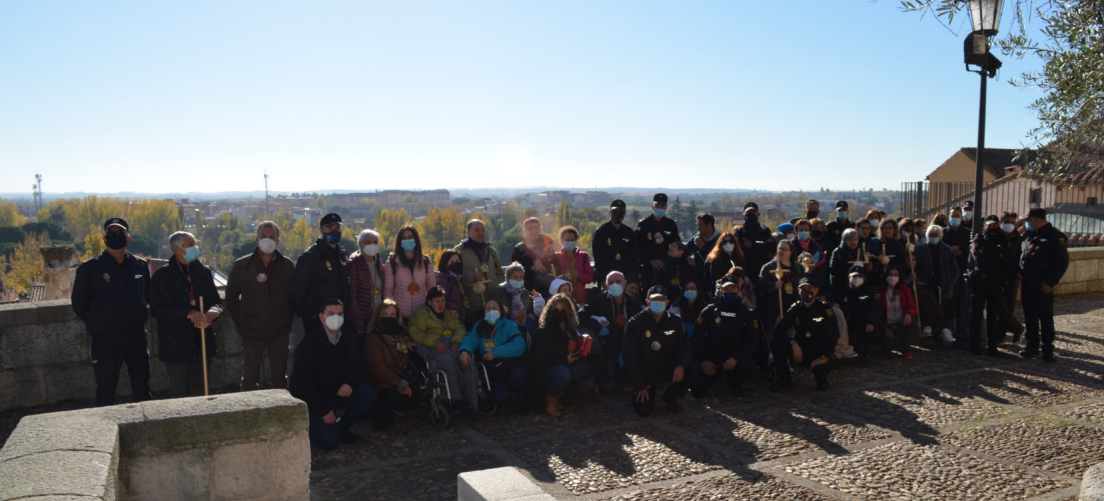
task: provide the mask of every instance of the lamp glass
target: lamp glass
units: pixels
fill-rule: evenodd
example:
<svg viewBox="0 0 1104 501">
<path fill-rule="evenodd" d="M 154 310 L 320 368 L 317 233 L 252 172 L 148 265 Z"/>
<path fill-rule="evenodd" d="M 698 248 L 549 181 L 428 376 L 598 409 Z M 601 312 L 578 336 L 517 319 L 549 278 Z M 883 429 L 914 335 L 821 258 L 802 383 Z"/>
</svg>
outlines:
<svg viewBox="0 0 1104 501">
<path fill-rule="evenodd" d="M 1004 0 L 969 0 L 969 6 L 972 24 L 974 31 L 980 31 L 988 35 L 992 35 L 997 33 L 1000 19 L 1003 8 Z"/>
</svg>

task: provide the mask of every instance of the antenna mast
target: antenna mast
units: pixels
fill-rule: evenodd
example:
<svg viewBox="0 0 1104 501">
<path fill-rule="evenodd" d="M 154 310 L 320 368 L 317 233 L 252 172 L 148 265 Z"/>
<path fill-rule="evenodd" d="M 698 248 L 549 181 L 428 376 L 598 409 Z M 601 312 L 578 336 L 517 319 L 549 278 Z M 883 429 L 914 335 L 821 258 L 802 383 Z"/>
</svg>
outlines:
<svg viewBox="0 0 1104 501">
<path fill-rule="evenodd" d="M 269 175 L 266 168 L 264 175 L 265 193 L 265 219 L 269 219 L 269 198 L 268 185 Z"/>
<path fill-rule="evenodd" d="M 33 200 L 36 209 L 36 213 L 42 210 L 42 191 L 41 187 L 42 179 L 42 174 L 35 174 L 36 183 L 32 186 L 33 190 Z"/>
</svg>

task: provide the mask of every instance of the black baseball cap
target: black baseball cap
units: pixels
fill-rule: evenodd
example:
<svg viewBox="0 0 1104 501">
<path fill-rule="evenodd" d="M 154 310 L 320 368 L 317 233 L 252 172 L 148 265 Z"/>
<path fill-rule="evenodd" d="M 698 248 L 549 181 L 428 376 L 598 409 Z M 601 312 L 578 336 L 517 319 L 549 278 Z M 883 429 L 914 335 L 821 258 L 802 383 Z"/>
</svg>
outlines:
<svg viewBox="0 0 1104 501">
<path fill-rule="evenodd" d="M 1045 208 L 1031 208 L 1028 213 L 1028 217 L 1035 218 L 1045 219 L 1047 215 L 1047 212 Z"/>
<path fill-rule="evenodd" d="M 338 223 L 342 223 L 341 217 L 336 213 L 328 213 L 322 217 L 320 221 L 319 226 L 328 226 L 332 224 Z"/>
<path fill-rule="evenodd" d="M 616 208 L 626 209 L 626 205 L 624 201 L 620 199 L 615 199 L 617 200 L 612 201 L 610 205 L 610 209 Z"/>
<path fill-rule="evenodd" d="M 845 201 L 840 200 L 836 204 L 835 206 L 837 210 L 838 209 L 848 210 L 848 203 Z"/>
<path fill-rule="evenodd" d="M 804 277 L 800 279 L 798 286 L 799 288 L 805 286 L 816 287 L 816 286 L 809 278 L 805 277 Z"/>
<path fill-rule="evenodd" d="M 667 204 L 668 200 L 668 196 L 666 194 L 662 193 L 656 193 L 653 198 L 653 202 L 657 203 L 666 204 Z"/>
<path fill-rule="evenodd" d="M 963 208 L 966 209 L 972 209 L 974 206 L 974 202 L 971 200 L 967 200 L 964 204 Z"/>
<path fill-rule="evenodd" d="M 998 223 L 1000 222 L 1000 218 L 998 216 L 994 215 L 990 215 L 986 216 L 985 221 L 987 223 L 991 222 Z"/>
<path fill-rule="evenodd" d="M 111 226 L 120 226 L 125 230 L 129 231 L 129 225 L 123 218 L 115 217 L 116 218 L 111 218 L 105 221 L 103 225 L 103 231 L 106 233 Z"/>
<path fill-rule="evenodd" d="M 656 285 L 651 287 L 648 291 L 648 296 L 649 298 L 654 295 L 659 295 L 667 299 L 667 292 L 666 288 L 661 285 Z"/>
<path fill-rule="evenodd" d="M 861 265 L 853 265 L 849 270 L 849 275 L 856 275 L 865 276 L 866 272 L 865 267 Z"/>
<path fill-rule="evenodd" d="M 747 202 L 743 207 L 745 211 L 749 208 L 751 208 L 757 211 L 759 210 L 759 206 L 754 202 Z"/>
</svg>

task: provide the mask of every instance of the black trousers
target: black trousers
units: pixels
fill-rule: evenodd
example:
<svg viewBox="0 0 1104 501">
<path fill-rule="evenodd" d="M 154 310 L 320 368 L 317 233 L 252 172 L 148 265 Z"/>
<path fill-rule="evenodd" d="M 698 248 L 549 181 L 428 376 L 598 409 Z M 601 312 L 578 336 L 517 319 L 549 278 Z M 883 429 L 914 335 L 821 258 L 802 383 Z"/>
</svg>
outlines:
<svg viewBox="0 0 1104 501">
<path fill-rule="evenodd" d="M 1020 289 L 1020 280 L 1014 279 L 1002 287 L 1004 308 L 1001 313 L 1000 318 L 1000 324 L 1003 332 L 1011 332 L 1015 333 L 1019 332 L 1023 329 L 1023 325 L 1019 322 L 1015 315 L 1016 300 L 1019 295 Z"/>
<path fill-rule="evenodd" d="M 1002 283 L 998 280 L 980 280 L 970 285 L 972 292 L 972 313 L 970 317 L 970 343 L 972 349 L 977 350 L 984 348 L 984 340 L 981 335 L 982 313 L 984 311 L 986 322 L 986 335 L 989 351 L 996 351 L 998 345 L 1002 340 L 1004 334 L 1000 327 L 1001 313 L 1005 310 Z"/>
<path fill-rule="evenodd" d="M 114 405 L 116 401 L 116 393 L 121 367 L 125 362 L 131 383 L 132 397 L 135 402 L 151 400 L 150 381 L 150 358 L 148 348 L 148 338 L 145 333 L 141 335 L 119 336 L 111 336 L 94 333 L 91 346 L 92 362 L 97 387 L 96 392 L 96 406 Z"/>
<path fill-rule="evenodd" d="M 776 376 L 780 382 L 787 383 L 791 382 L 792 378 L 789 371 L 788 362 L 793 360 L 793 350 L 789 339 L 784 336 L 777 336 L 772 342 L 772 352 L 773 350 Z M 809 366 L 811 362 L 823 356 L 829 356 L 829 361 L 812 369 L 818 384 L 827 382 L 827 375 L 837 362 L 832 353 L 824 353 L 816 346 L 810 343 L 804 344 L 799 343 L 803 355 L 802 360 L 798 365 Z"/>
<path fill-rule="evenodd" d="M 636 391 L 630 393 L 633 400 L 634 409 L 639 416 L 644 417 L 648 416 L 654 411 L 656 398 L 660 382 L 656 381 L 649 385 L 647 392 L 648 398 L 642 402 L 638 401 L 636 395 Z M 665 403 L 669 405 L 674 401 L 680 398 L 684 397 L 690 386 L 690 376 L 688 373 L 679 383 L 670 383 L 664 392 L 662 398 Z M 671 373 L 674 369 L 672 368 L 665 373 Z"/>
<path fill-rule="evenodd" d="M 166 363 L 170 386 L 169 393 L 169 398 L 178 398 L 198 396 L 203 396 L 204 392 L 203 369 L 202 362 L 192 362 L 190 363 Z M 207 365 L 210 370 L 212 360 L 208 358 Z"/>
<path fill-rule="evenodd" d="M 392 387 L 377 392 L 377 398 L 374 406 L 369 412 L 369 417 L 372 423 L 378 428 L 384 428 L 391 425 L 394 420 L 394 411 L 406 412 L 416 410 L 420 404 L 420 394 L 417 389 L 412 387 L 412 391 L 411 396 L 407 396 L 399 392 L 397 388 Z"/>
<path fill-rule="evenodd" d="M 1031 351 L 1038 351 L 1040 347 L 1040 333 L 1041 335 L 1042 352 L 1049 355 L 1053 355 L 1053 345 L 1055 337 L 1054 317 L 1054 294 L 1043 294 L 1041 290 L 1042 282 L 1036 281 L 1031 281 L 1024 279 L 1021 290 L 1026 328 L 1025 336 L 1026 340 L 1026 350 Z"/>
<path fill-rule="evenodd" d="M 723 376 L 733 394 L 740 394 L 742 387 L 742 382 L 755 374 L 757 367 L 755 358 L 739 359 L 735 368 L 731 371 L 723 369 L 723 363 L 717 364 L 713 376 L 707 375 L 701 367 L 700 363 L 695 363 L 689 391 L 694 398 L 703 398 Z"/>
<path fill-rule="evenodd" d="M 263 360 L 267 356 L 270 372 L 272 389 L 286 389 L 287 385 L 286 371 L 289 352 L 289 336 L 285 335 L 270 340 L 258 340 L 242 338 L 243 362 L 241 391 L 258 390 Z"/>
</svg>

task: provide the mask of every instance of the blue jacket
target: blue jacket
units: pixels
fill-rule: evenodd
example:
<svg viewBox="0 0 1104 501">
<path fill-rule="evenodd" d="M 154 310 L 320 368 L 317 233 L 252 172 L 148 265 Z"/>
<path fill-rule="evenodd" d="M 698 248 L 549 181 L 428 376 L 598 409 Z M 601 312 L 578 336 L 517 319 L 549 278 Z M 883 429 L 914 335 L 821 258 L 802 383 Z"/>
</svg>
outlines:
<svg viewBox="0 0 1104 501">
<path fill-rule="evenodd" d="M 500 318 L 495 324 L 493 332 L 493 353 L 496 359 L 501 358 L 510 358 L 524 356 L 526 351 L 526 341 L 524 336 L 519 330 L 515 322 L 507 318 Z M 486 320 L 480 319 L 466 335 L 461 343 L 460 351 L 466 351 L 481 358 L 485 352 L 486 338 L 481 332 L 487 327 Z"/>
</svg>

